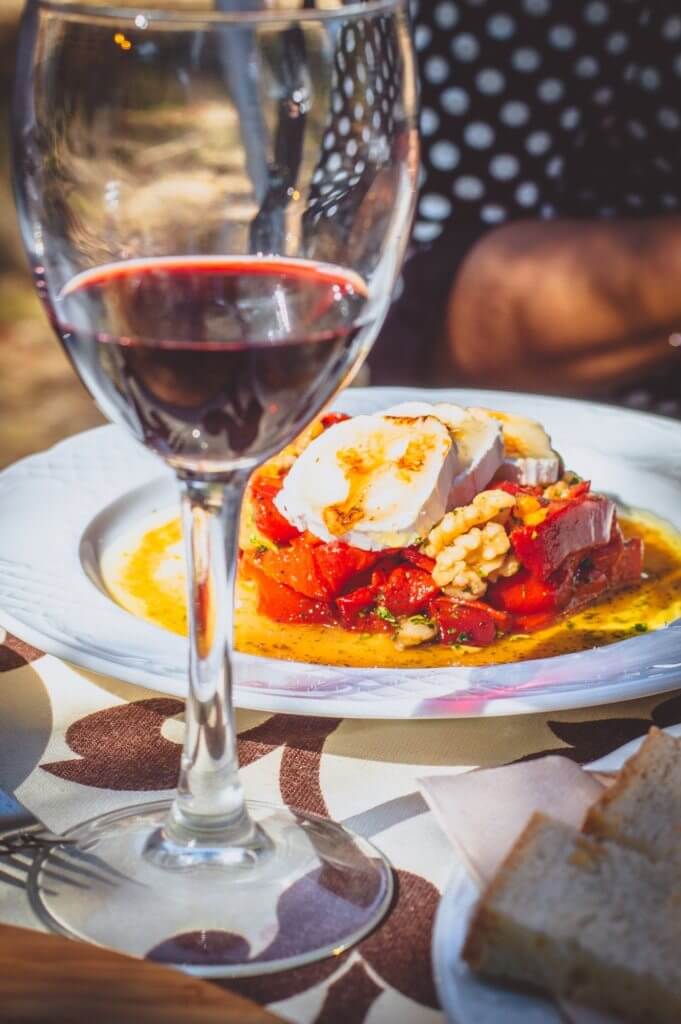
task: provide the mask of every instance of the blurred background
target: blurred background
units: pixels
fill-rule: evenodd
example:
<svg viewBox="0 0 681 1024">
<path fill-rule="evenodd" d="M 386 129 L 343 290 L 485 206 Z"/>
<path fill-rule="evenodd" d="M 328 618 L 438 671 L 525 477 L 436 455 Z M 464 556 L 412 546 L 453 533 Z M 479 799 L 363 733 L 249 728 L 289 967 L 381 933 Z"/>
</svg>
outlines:
<svg viewBox="0 0 681 1024">
<path fill-rule="evenodd" d="M 411 249 L 393 310 L 372 354 L 372 383 L 485 386 L 584 396 L 681 418 L 681 103 L 681 15 L 677 0 L 634 0 L 609 5 L 603 0 L 524 0 L 489 18 L 497 3 L 456 4 L 451 0 L 411 0 L 421 76 L 422 185 Z M 9 113 L 19 20 L 25 0 L 0 0 L 0 333 L 4 373 L 0 397 L 0 467 L 103 421 L 58 346 L 33 290 L 19 236 L 10 185 Z M 505 151 L 489 160 L 488 141 L 473 134 L 495 131 Z M 506 38 L 522 30 L 533 47 L 512 48 Z M 200 0 L 173 0 L 174 6 L 195 6 Z M 329 162 L 341 160 L 335 149 L 325 157 Z M 534 55 L 536 73 L 524 62 Z"/>
<path fill-rule="evenodd" d="M 19 237 L 10 182 L 9 113 L 19 20 L 24 0 L 0 0 L 0 345 L 2 349 L 3 380 L 0 392 L 0 468 L 23 456 L 42 449 L 71 434 L 103 422 L 102 418 L 76 377 L 54 336 L 34 291 Z"/>
</svg>

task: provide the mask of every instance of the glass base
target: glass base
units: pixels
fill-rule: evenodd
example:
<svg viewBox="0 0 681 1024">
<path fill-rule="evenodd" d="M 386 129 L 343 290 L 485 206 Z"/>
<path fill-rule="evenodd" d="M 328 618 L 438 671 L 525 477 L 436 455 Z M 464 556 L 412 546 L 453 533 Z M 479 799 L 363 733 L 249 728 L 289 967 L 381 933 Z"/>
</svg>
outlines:
<svg viewBox="0 0 681 1024">
<path fill-rule="evenodd" d="M 248 856 L 229 856 L 225 845 L 219 858 L 203 857 L 211 850 L 198 848 L 196 860 L 166 863 L 157 853 L 171 804 L 170 800 L 123 809 L 91 820 L 66 832 L 63 844 L 41 851 L 33 865 L 28 885 L 32 904 L 44 923 L 54 931 L 121 952 L 162 963 L 205 977 L 240 977 L 289 969 L 345 951 L 375 927 L 388 909 L 392 895 L 392 875 L 386 859 L 369 842 L 322 818 L 260 803 L 248 803 L 258 839 L 250 844 Z"/>
</svg>

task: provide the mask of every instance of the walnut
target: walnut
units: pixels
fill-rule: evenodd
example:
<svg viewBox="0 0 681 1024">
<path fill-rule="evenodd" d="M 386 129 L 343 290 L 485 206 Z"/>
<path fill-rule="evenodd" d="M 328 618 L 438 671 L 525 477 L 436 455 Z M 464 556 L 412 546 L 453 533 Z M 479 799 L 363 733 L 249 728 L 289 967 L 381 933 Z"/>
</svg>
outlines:
<svg viewBox="0 0 681 1024">
<path fill-rule="evenodd" d="M 423 619 L 415 618 L 401 619 L 395 638 L 396 645 L 400 648 L 407 648 L 420 645 L 434 639 L 437 634 L 437 629 L 435 625 Z"/>
<path fill-rule="evenodd" d="M 424 551 L 428 556 L 435 558 L 457 538 L 468 533 L 471 529 L 493 521 L 499 523 L 507 518 L 515 504 L 515 498 L 504 491 L 495 489 L 481 492 L 475 497 L 470 505 L 457 508 L 446 514 L 439 524 L 430 531 Z"/>
<path fill-rule="evenodd" d="M 455 538 L 452 543 L 438 553 L 432 574 L 435 583 L 449 595 L 469 600 L 483 596 L 487 589 L 488 581 L 496 579 L 498 575 L 512 575 L 520 566 L 510 549 L 510 540 L 503 525 L 497 522 L 487 522 L 482 528 L 474 527 L 464 534 Z"/>
</svg>

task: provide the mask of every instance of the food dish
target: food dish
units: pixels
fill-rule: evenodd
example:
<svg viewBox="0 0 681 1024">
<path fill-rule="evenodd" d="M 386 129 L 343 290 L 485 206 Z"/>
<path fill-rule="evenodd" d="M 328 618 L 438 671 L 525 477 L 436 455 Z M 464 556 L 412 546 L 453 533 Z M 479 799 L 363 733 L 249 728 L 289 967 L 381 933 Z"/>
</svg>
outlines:
<svg viewBox="0 0 681 1024">
<path fill-rule="evenodd" d="M 141 450 L 113 427 L 82 435 L 8 470 L 0 476 L 0 623 L 45 650 L 88 668 L 167 692 L 184 693 L 185 641 L 121 610 L 107 594 L 102 575 L 107 553 L 176 515 L 174 482 Z M 420 718 L 522 713 L 603 703 L 675 688 L 681 674 L 680 623 L 602 648 L 546 659 L 538 647 L 533 660 L 488 668 L 473 661 L 461 666 L 436 667 L 414 664 L 397 675 L 393 670 L 236 656 L 237 704 L 258 709 L 352 717 Z M 529 408 L 546 425 L 568 464 L 578 466 L 624 504 L 638 504 L 645 493 L 645 504 L 676 528 L 681 529 L 681 442 L 675 422 L 581 402 L 490 392 L 421 392 L 408 389 L 358 389 L 346 392 L 333 404 L 354 416 L 407 401 L 442 401 L 496 408 L 518 415 Z"/>
<path fill-rule="evenodd" d="M 311 426 L 304 437 L 254 475 L 247 502 L 240 575 L 255 586 L 258 613 L 275 622 L 337 627 L 358 634 L 388 633 L 398 651 L 429 645 L 448 646 L 453 664 L 459 649 L 488 647 L 505 635 L 537 632 L 627 586 L 636 594 L 643 567 L 643 541 L 639 532 L 624 540 L 614 501 L 591 490 L 591 484 L 564 468 L 542 425 L 527 417 L 445 403 L 434 404 L 410 402 L 356 418 L 333 412 Z M 681 568 L 681 556 L 670 560 L 670 571 Z M 633 626 L 644 632 L 650 626 L 646 618 Z M 389 657 L 386 668 L 401 661 Z"/>
<path fill-rule="evenodd" d="M 554 1024 L 563 1018 L 550 1000 L 481 980 L 471 972 L 460 957 L 460 950 L 480 892 L 468 876 L 459 866 L 443 898 L 436 923 L 433 950 L 437 984 L 447 1019 L 458 1024 L 485 1024 L 502 1019 L 512 1023 L 529 1020 L 533 1024 Z M 613 905 L 620 899 L 620 914 L 633 916 L 632 926 L 628 930 L 629 953 L 632 963 L 640 963 L 640 957 L 650 957 L 650 952 L 640 948 L 644 943 L 645 910 L 638 925 L 632 907 L 632 892 L 637 890 L 639 874 L 642 878 L 641 900 L 645 892 L 650 900 L 648 926 L 661 934 L 660 910 L 653 911 L 655 900 L 667 902 L 674 869 L 668 862 L 666 848 L 663 856 L 655 860 L 636 852 L 625 837 L 622 844 L 611 836 L 606 843 L 605 858 L 607 870 L 599 883 L 595 877 L 581 878 L 581 868 L 590 866 L 582 859 L 582 849 L 566 855 L 579 832 L 538 815 L 517 843 L 500 875 L 502 896 L 506 878 L 513 869 L 512 862 L 518 862 L 520 870 L 518 889 L 522 888 L 524 871 L 532 872 L 542 844 L 557 847 L 551 857 L 552 867 L 540 871 L 537 884 L 543 884 L 550 874 L 574 875 L 573 888 L 588 888 L 596 881 L 599 887 L 590 894 L 589 900 L 600 901 L 600 888 L 613 884 L 613 877 L 633 875 L 623 895 L 610 894 Z M 633 793 L 647 786 L 645 775 L 650 771 L 652 761 L 663 768 L 669 757 L 664 748 L 671 743 L 667 735 L 648 738 L 627 775 L 624 784 Z M 635 749 L 638 740 L 590 767 L 595 770 L 614 770 L 621 767 Z M 603 955 L 603 966 L 593 964 L 593 971 L 610 971 L 608 963 L 617 960 L 618 950 L 605 938 L 596 947 L 596 961 Z M 598 916 L 577 903 L 574 918 L 595 928 Z M 553 914 L 546 923 L 548 930 L 558 937 L 569 917 L 556 922 Z M 591 839 L 581 837 L 584 841 L 583 854 L 588 858 L 595 845 Z M 679 931 L 673 909 L 667 915 L 669 929 Z M 678 970 L 674 956 L 675 942 L 671 951 L 672 970 L 678 988 Z M 611 913 L 609 901 L 602 900 L 603 920 Z M 667 732 L 678 737 L 681 733 L 681 727 L 674 727 Z M 637 994 L 647 999 L 651 992 L 644 987 Z M 655 847 L 658 841 L 653 831 L 648 837 Z M 665 969 L 653 962 L 652 973 Z M 590 966 L 584 973 L 584 983 L 592 970 Z M 493 901 L 497 901 L 497 889 L 491 891 Z M 566 861 L 564 868 L 556 866 L 562 858 Z M 541 900 L 536 906 L 541 917 Z M 607 790 L 601 801 L 608 802 Z M 668 798 L 673 800 L 673 792 L 668 790 Z M 546 899 L 554 898 L 552 889 Z M 578 986 L 581 975 L 575 975 Z"/>
</svg>

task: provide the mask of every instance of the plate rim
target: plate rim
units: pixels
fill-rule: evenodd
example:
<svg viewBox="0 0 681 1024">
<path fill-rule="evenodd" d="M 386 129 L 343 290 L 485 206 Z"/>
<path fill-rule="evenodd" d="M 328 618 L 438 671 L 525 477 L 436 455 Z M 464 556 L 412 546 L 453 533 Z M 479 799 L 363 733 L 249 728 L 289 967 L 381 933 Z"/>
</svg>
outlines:
<svg viewBox="0 0 681 1024">
<path fill-rule="evenodd" d="M 477 389 L 458 389 L 370 388 L 350 390 L 333 404 L 342 405 L 349 395 L 381 404 L 417 397 L 426 397 L 431 401 L 444 399 L 493 404 L 506 401 L 544 405 L 556 405 L 565 412 L 589 407 L 597 415 L 605 414 L 620 421 L 624 418 L 636 423 L 644 422 L 670 436 L 681 460 L 681 440 L 678 423 L 664 417 L 579 399 Z M 520 694 L 512 684 L 485 704 L 483 715 L 511 715 L 605 704 L 677 688 L 681 681 L 678 677 L 665 679 L 663 674 L 654 679 L 634 678 L 627 684 L 620 683 L 616 695 L 607 691 L 615 684 L 595 683 L 586 690 L 584 681 L 555 688 L 547 701 L 541 694 Z M 168 470 L 118 427 L 106 425 L 68 438 L 49 449 L 21 460 L 0 473 L 0 496 L 7 481 L 27 473 L 46 459 L 113 436 L 112 430 L 146 460 L 148 468 L 143 479 L 133 486 L 109 495 L 91 513 L 79 536 L 79 545 L 93 520 L 105 513 L 109 507 L 142 488 L 172 477 Z M 0 621 L 7 629 L 43 650 L 94 672 L 125 679 L 120 665 L 60 639 L 51 638 L 3 608 L 0 612 Z M 384 704 L 375 707 L 365 703 L 353 710 L 345 706 L 342 717 L 379 718 L 424 718 L 479 717 L 480 713 L 473 708 L 440 706 L 451 702 L 451 694 L 415 701 L 422 705 L 414 715 L 413 699 L 397 714 Z M 267 691 L 255 692 L 236 685 L 237 706 L 268 711 L 276 704 L 275 710 L 333 716 L 339 715 L 338 701 L 310 699 L 305 711 L 299 706 L 302 694 L 296 693 L 292 698 L 275 701 Z M 603 648 L 545 659 L 534 659 L 515 664 L 532 666 L 537 672 L 548 671 L 560 662 L 563 666 L 593 658 L 599 650 L 613 654 L 636 643 L 638 651 L 646 640 L 653 647 L 655 639 L 664 629 L 645 635 L 621 641 Z M 408 682 L 421 676 L 424 670 L 385 668 L 353 669 L 296 662 L 276 662 L 293 672 L 308 673 L 314 669 L 337 675 L 343 673 L 369 675 L 376 679 L 398 674 Z M 462 666 L 442 666 L 427 670 L 429 675 L 441 680 L 458 675 L 463 679 Z M 275 659 L 237 654 L 236 663 L 246 660 L 264 671 Z M 158 688 L 143 670 L 136 670 L 133 682 Z M 467 669 L 473 684 L 478 676 L 494 671 L 495 666 Z M 91 586 L 96 586 L 79 557 L 80 571 L 86 575 Z M 131 615 L 115 605 L 109 596 L 108 601 L 120 614 Z M 666 628 L 681 627 L 681 618 Z M 680 666 L 674 664 L 671 668 L 675 673 Z"/>
</svg>

